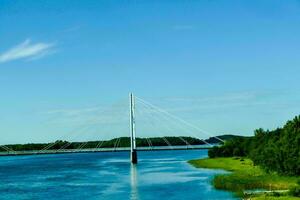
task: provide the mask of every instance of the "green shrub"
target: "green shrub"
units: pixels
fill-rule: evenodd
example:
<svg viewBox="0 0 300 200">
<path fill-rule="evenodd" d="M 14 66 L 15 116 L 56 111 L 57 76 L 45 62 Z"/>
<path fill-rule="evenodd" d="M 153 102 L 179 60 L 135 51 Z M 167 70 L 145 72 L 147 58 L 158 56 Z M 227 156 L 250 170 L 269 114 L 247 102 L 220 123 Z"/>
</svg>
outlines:
<svg viewBox="0 0 300 200">
<path fill-rule="evenodd" d="M 296 197 L 300 197 L 300 186 L 296 186 L 290 189 L 290 193 L 291 195 Z"/>
</svg>

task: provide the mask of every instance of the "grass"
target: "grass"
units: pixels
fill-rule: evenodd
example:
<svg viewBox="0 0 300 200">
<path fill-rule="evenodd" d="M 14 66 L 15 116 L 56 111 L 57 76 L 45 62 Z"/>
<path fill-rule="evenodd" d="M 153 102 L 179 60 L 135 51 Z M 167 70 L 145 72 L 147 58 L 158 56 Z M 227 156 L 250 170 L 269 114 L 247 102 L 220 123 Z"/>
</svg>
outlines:
<svg viewBox="0 0 300 200">
<path fill-rule="evenodd" d="M 213 184 L 215 188 L 234 192 L 240 196 L 243 196 L 243 191 L 248 190 L 258 189 L 273 190 L 286 190 L 292 187 L 297 186 L 297 180 L 300 178 L 294 177 L 281 176 L 275 173 L 271 174 L 267 173 L 258 166 L 254 166 L 252 161 L 250 159 L 232 158 L 214 158 L 210 159 L 206 159 L 192 160 L 188 162 L 198 168 L 220 169 L 227 170 L 233 173 L 216 175 L 213 180 Z M 265 196 L 260 196 L 253 198 L 258 200 L 261 199 L 274 199 L 278 200 L 293 199 L 292 197 L 283 196 L 279 197 L 273 197 L 269 195 Z M 294 198 L 299 200 L 300 198 Z"/>
<path fill-rule="evenodd" d="M 274 197 L 266 195 L 262 195 L 260 196 L 251 198 L 251 200 L 299 200 L 299 197 L 284 196 Z"/>
</svg>

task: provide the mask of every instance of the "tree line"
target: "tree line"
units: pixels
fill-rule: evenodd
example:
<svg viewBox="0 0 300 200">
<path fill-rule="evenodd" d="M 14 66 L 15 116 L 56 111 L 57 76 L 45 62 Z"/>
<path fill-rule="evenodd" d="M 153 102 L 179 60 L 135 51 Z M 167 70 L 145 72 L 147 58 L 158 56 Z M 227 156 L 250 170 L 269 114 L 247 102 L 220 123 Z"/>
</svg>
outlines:
<svg viewBox="0 0 300 200">
<path fill-rule="evenodd" d="M 109 140 L 101 141 L 73 142 L 59 140 L 52 143 L 35 143 L 21 144 L 5 145 L 15 151 L 41 150 L 45 148 L 50 150 L 65 149 L 91 148 L 91 149 L 99 147 L 103 148 L 126 147 L 130 147 L 130 137 L 120 137 Z M 171 137 L 154 137 L 146 139 L 147 138 L 136 138 L 136 143 L 138 147 L 145 147 L 150 145 L 153 146 L 166 146 L 170 145 L 175 146 L 188 145 L 186 144 L 195 145 L 202 145 L 206 143 L 201 140 L 196 138 L 190 137 L 184 137 L 186 136 L 178 137 L 175 136 Z M 6 151 L 2 149 L 0 151 Z"/>
<path fill-rule="evenodd" d="M 281 174 L 290 175 L 300 175 L 300 116 L 296 116 L 293 120 L 288 121 L 282 128 L 278 128 L 272 131 L 260 129 L 254 130 L 254 137 L 241 137 L 226 141 L 224 145 L 217 147 L 212 148 L 209 152 L 209 157 L 213 158 L 216 157 L 233 157 L 231 156 L 247 157 L 251 159 L 255 165 L 259 165 L 264 169 L 269 172 L 277 172 Z"/>
</svg>

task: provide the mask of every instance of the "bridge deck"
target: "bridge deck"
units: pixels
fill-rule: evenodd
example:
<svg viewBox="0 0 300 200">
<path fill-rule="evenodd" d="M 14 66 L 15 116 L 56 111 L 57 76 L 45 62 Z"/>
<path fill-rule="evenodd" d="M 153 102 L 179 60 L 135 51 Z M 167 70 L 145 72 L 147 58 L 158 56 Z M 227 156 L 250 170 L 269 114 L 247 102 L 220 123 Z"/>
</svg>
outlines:
<svg viewBox="0 0 300 200">
<path fill-rule="evenodd" d="M 49 154 L 56 154 L 77 153 L 82 153 L 103 152 L 115 152 L 126 151 L 130 151 L 130 147 L 120 147 L 118 148 L 100 148 L 94 149 L 96 148 L 90 149 L 73 149 L 53 150 L 47 150 L 41 151 L 37 150 L 17 151 L 4 152 L 0 152 L 0 156 L 9 156 L 28 155 Z M 192 150 L 203 149 L 207 149 L 211 148 L 211 146 L 203 145 L 192 145 L 190 146 L 171 146 L 173 147 L 168 146 L 164 146 L 146 147 L 138 147 L 137 150 L 140 151 L 153 151 L 174 150 Z"/>
</svg>

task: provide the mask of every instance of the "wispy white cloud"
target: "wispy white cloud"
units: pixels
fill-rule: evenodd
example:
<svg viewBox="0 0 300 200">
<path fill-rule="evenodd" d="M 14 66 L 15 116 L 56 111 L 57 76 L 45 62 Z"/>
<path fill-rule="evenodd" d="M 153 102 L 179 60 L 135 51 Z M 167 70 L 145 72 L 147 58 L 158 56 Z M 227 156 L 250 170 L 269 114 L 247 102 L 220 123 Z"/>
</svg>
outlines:
<svg viewBox="0 0 300 200">
<path fill-rule="evenodd" d="M 53 46 L 54 48 L 55 44 L 53 43 L 42 43 L 44 42 L 36 43 L 32 43 L 30 39 L 27 39 L 23 42 L 13 47 L 0 55 L 0 63 L 8 62 L 11 61 L 21 59 L 33 60 L 38 59 L 46 55 L 48 55 L 54 52 Z"/>
</svg>

